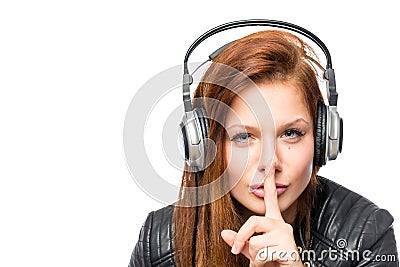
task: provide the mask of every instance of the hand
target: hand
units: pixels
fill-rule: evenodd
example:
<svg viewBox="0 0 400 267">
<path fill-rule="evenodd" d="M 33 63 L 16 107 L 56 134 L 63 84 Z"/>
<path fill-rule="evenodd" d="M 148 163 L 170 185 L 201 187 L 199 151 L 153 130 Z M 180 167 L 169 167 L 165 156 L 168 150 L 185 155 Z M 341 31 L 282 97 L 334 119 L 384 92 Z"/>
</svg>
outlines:
<svg viewBox="0 0 400 267">
<path fill-rule="evenodd" d="M 294 239 L 293 230 L 292 226 L 284 221 L 280 211 L 275 183 L 275 166 L 273 165 L 264 182 L 264 200 L 266 209 L 265 216 L 251 216 L 243 225 L 237 233 L 231 230 L 222 230 L 221 235 L 225 242 L 232 247 L 232 253 L 237 254 L 241 253 L 249 259 L 251 267 L 294 266 L 302 266 L 301 262 Z M 254 233 L 263 233 L 259 235 L 253 236 Z"/>
</svg>

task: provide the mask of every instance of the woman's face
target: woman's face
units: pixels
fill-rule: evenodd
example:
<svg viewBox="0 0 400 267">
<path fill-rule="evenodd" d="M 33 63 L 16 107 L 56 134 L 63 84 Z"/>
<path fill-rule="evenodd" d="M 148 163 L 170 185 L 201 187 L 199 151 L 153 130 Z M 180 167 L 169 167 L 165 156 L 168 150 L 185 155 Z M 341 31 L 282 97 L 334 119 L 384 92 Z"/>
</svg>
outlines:
<svg viewBox="0 0 400 267">
<path fill-rule="evenodd" d="M 273 159 L 274 167 L 270 170 L 275 172 L 275 180 L 277 188 L 279 207 L 286 221 L 293 220 L 296 212 L 296 201 L 307 185 L 312 175 L 314 146 L 313 129 L 312 119 L 306 107 L 302 93 L 298 88 L 289 82 L 285 83 L 271 83 L 259 84 L 258 88 L 247 88 L 241 91 L 240 95 L 247 100 L 243 101 L 239 96 L 232 101 L 231 110 L 227 115 L 225 127 L 228 133 L 224 145 L 225 151 L 224 155 L 227 166 L 227 173 L 232 187 L 231 194 L 245 209 L 246 213 L 261 215 L 265 214 L 263 182 L 270 169 L 271 164 Z M 249 107 L 246 102 L 250 103 L 260 98 L 260 92 L 268 103 L 274 121 L 275 131 L 271 130 L 271 123 L 265 122 L 268 120 L 266 103 L 253 104 Z M 268 141 L 271 137 L 275 139 L 275 152 Z M 259 112 L 264 109 L 266 112 Z"/>
</svg>

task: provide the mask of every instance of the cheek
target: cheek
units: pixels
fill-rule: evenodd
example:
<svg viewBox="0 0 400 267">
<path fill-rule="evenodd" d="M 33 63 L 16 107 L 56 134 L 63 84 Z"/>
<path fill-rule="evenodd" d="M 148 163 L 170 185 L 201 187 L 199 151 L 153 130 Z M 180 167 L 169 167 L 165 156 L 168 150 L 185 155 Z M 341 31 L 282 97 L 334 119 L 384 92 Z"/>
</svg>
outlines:
<svg viewBox="0 0 400 267">
<path fill-rule="evenodd" d="M 229 178 L 230 185 L 235 185 L 239 182 L 249 183 L 254 175 L 256 170 L 257 160 L 257 147 L 249 148 L 239 148 L 232 146 L 227 142 L 224 147 L 225 149 L 224 153 L 225 165 L 226 172 Z"/>
<path fill-rule="evenodd" d="M 226 169 L 229 164 L 230 164 L 231 156 L 231 149 L 230 142 L 226 141 L 224 144 L 224 150 L 223 154 L 224 158 L 224 164 L 225 164 L 224 168 Z"/>
<path fill-rule="evenodd" d="M 299 145 L 288 146 L 283 150 L 287 150 L 283 152 L 285 154 L 284 161 L 289 168 L 294 177 L 298 179 L 304 179 L 308 181 L 311 175 L 313 168 L 314 147 L 313 138 L 309 138 L 312 139 Z"/>
<path fill-rule="evenodd" d="M 232 153 L 232 148 L 231 143 L 227 141 L 224 146 L 225 151 L 224 152 L 224 160 L 225 164 L 224 168 L 228 178 L 229 184 L 230 188 L 231 187 L 237 183 L 239 181 L 237 179 L 233 179 L 233 177 L 236 177 L 238 172 L 240 171 L 236 168 L 234 167 L 236 166 L 237 158 L 234 157 Z"/>
</svg>

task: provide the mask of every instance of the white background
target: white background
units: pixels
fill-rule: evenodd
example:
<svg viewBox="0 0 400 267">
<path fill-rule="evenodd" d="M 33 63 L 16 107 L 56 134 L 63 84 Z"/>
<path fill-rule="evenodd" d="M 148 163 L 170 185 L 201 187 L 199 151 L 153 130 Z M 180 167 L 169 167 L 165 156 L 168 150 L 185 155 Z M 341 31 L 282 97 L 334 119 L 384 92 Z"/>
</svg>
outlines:
<svg viewBox="0 0 400 267">
<path fill-rule="evenodd" d="M 233 20 L 253 18 L 266 18 L 288 21 L 307 28 L 319 36 L 330 49 L 336 74 L 339 97 L 339 111 L 344 120 L 345 128 L 343 152 L 336 161 L 330 162 L 320 173 L 369 198 L 381 207 L 389 210 L 395 219 L 396 235 L 400 236 L 400 210 L 398 204 L 398 153 L 400 146 L 398 127 L 399 71 L 399 46 L 396 42 L 400 20 L 394 1 L 380 1 L 380 5 L 369 4 L 364 1 L 347 1 L 343 4 L 332 1 L 245 1 L 235 5 L 233 1 L 163 1 L 87 1 L 41 1 L 2 1 L 0 5 L 0 251 L 0 266 L 127 266 L 141 226 L 149 212 L 164 206 L 142 192 L 130 176 L 124 160 L 122 136 L 125 114 L 135 92 L 149 79 L 162 70 L 182 63 L 187 48 L 200 34 L 217 25 Z M 193 56 L 193 61 L 200 60 L 222 44 L 239 37 L 233 33 L 220 36 L 199 48 L 199 57 Z"/>
</svg>

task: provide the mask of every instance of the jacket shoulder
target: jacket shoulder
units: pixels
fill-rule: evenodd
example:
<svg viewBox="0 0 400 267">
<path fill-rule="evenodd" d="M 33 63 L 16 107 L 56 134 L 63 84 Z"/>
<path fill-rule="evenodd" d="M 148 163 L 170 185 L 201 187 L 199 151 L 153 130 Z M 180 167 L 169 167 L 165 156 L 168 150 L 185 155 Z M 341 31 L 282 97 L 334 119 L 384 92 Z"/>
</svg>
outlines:
<svg viewBox="0 0 400 267">
<path fill-rule="evenodd" d="M 138 266 L 155 266 L 164 267 L 175 266 L 174 258 L 173 239 L 173 228 L 172 226 L 173 204 L 149 213 L 146 220 L 142 226 L 139 236 L 139 239 L 133 251 L 130 262 L 129 267 Z"/>
<path fill-rule="evenodd" d="M 326 249 L 332 248 L 338 251 L 347 250 L 352 250 L 361 251 L 377 249 L 377 244 L 387 246 L 395 245 L 394 235 L 389 233 L 393 233 L 393 217 L 387 210 L 380 208 L 375 204 L 366 198 L 331 180 L 318 176 L 318 180 L 320 184 L 317 193 L 317 197 L 312 210 L 312 232 L 314 247 L 318 247 Z M 398 254 L 394 249 L 393 253 Z"/>
</svg>

